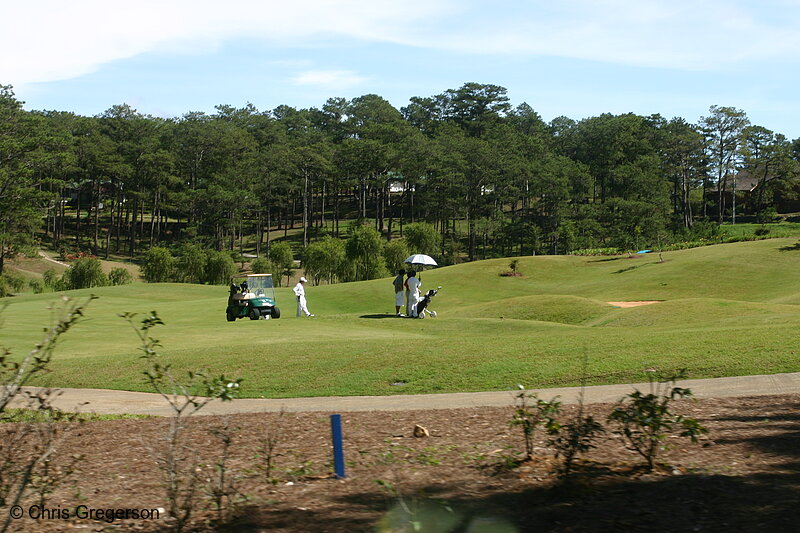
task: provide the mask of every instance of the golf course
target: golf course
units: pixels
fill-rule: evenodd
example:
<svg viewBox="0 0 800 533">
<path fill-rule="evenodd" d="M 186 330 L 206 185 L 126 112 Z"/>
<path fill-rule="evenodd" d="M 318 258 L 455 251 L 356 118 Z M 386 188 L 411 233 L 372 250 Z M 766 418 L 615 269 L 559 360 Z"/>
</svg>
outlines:
<svg viewBox="0 0 800 533">
<path fill-rule="evenodd" d="M 444 287 L 429 305 L 439 316 L 422 320 L 395 318 L 391 279 L 306 287 L 312 318 L 297 318 L 290 286 L 275 289 L 282 319 L 225 321 L 227 286 L 143 283 L 54 293 L 28 294 L 8 299 L 0 317 L 1 343 L 19 359 L 38 342 L 63 294 L 76 299 L 98 296 L 86 308 L 84 318 L 61 338 L 49 373 L 35 381 L 35 385 L 146 391 L 137 335 L 120 313 L 137 313 L 137 320 L 154 310 L 165 323 L 151 331 L 160 342 L 159 354 L 177 370 L 207 369 L 211 374 L 242 378 L 242 397 L 280 398 L 343 395 L 380 395 L 478 391 L 577 385 L 621 383 L 642 381 L 644 369 L 675 370 L 685 368 L 691 379 L 800 371 L 797 354 L 800 317 L 800 251 L 795 237 L 718 245 L 671 252 L 614 256 L 539 256 L 518 258 L 517 276 L 506 276 L 510 259 L 493 259 L 423 271 L 422 289 Z M 657 301 L 653 304 L 629 307 L 607 302 Z"/>
</svg>

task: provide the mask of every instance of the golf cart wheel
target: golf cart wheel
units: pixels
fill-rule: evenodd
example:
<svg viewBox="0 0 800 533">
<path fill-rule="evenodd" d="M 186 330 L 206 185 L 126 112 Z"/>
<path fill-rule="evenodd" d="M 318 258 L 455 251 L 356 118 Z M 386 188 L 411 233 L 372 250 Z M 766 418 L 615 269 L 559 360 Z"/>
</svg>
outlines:
<svg viewBox="0 0 800 533">
<path fill-rule="evenodd" d="M 280 309 L 277 307 L 272 307 L 270 311 L 270 314 L 273 319 L 277 319 L 280 318 Z"/>
<path fill-rule="evenodd" d="M 230 312 L 228 310 L 226 313 L 226 319 L 228 322 L 232 322 L 236 320 L 236 316 Z"/>
<path fill-rule="evenodd" d="M 249 318 L 252 320 L 259 320 L 261 316 L 259 311 L 255 308 L 251 308 L 249 314 Z"/>
<path fill-rule="evenodd" d="M 437 316 L 437 315 L 436 311 L 430 311 L 431 318 L 436 318 Z"/>
</svg>

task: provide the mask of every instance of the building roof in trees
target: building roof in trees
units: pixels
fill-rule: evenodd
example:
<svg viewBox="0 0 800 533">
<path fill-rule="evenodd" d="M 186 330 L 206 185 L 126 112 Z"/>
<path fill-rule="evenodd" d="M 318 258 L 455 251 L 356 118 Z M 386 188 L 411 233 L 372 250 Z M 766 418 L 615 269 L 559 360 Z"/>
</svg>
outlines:
<svg viewBox="0 0 800 533">
<path fill-rule="evenodd" d="M 757 188 L 760 182 L 760 176 L 763 176 L 763 169 L 756 169 L 755 174 L 748 170 L 742 170 L 734 174 L 727 174 L 724 179 L 724 184 L 729 190 L 735 183 L 736 191 L 752 192 Z M 765 181 L 771 181 L 777 177 L 773 175 L 769 175 Z"/>
</svg>

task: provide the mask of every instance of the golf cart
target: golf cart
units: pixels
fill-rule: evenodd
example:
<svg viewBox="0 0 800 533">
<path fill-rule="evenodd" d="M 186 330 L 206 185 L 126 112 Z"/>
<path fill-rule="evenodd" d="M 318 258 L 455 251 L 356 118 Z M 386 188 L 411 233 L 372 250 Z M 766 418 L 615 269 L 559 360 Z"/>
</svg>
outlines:
<svg viewBox="0 0 800 533">
<path fill-rule="evenodd" d="M 248 317 L 252 320 L 275 318 L 280 318 L 280 311 L 276 304 L 272 274 L 251 274 L 244 277 L 232 277 L 226 313 L 227 321 L 232 322 L 239 318 Z"/>
</svg>

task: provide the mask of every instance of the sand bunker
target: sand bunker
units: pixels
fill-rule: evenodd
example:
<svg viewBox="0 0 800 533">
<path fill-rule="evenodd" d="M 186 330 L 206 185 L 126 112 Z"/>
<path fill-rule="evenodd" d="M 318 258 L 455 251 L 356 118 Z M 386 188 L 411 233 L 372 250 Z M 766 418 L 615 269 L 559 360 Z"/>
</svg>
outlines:
<svg viewBox="0 0 800 533">
<path fill-rule="evenodd" d="M 616 307 L 627 308 L 660 303 L 662 301 L 611 301 L 609 302 L 605 302 L 611 305 Z"/>
</svg>

